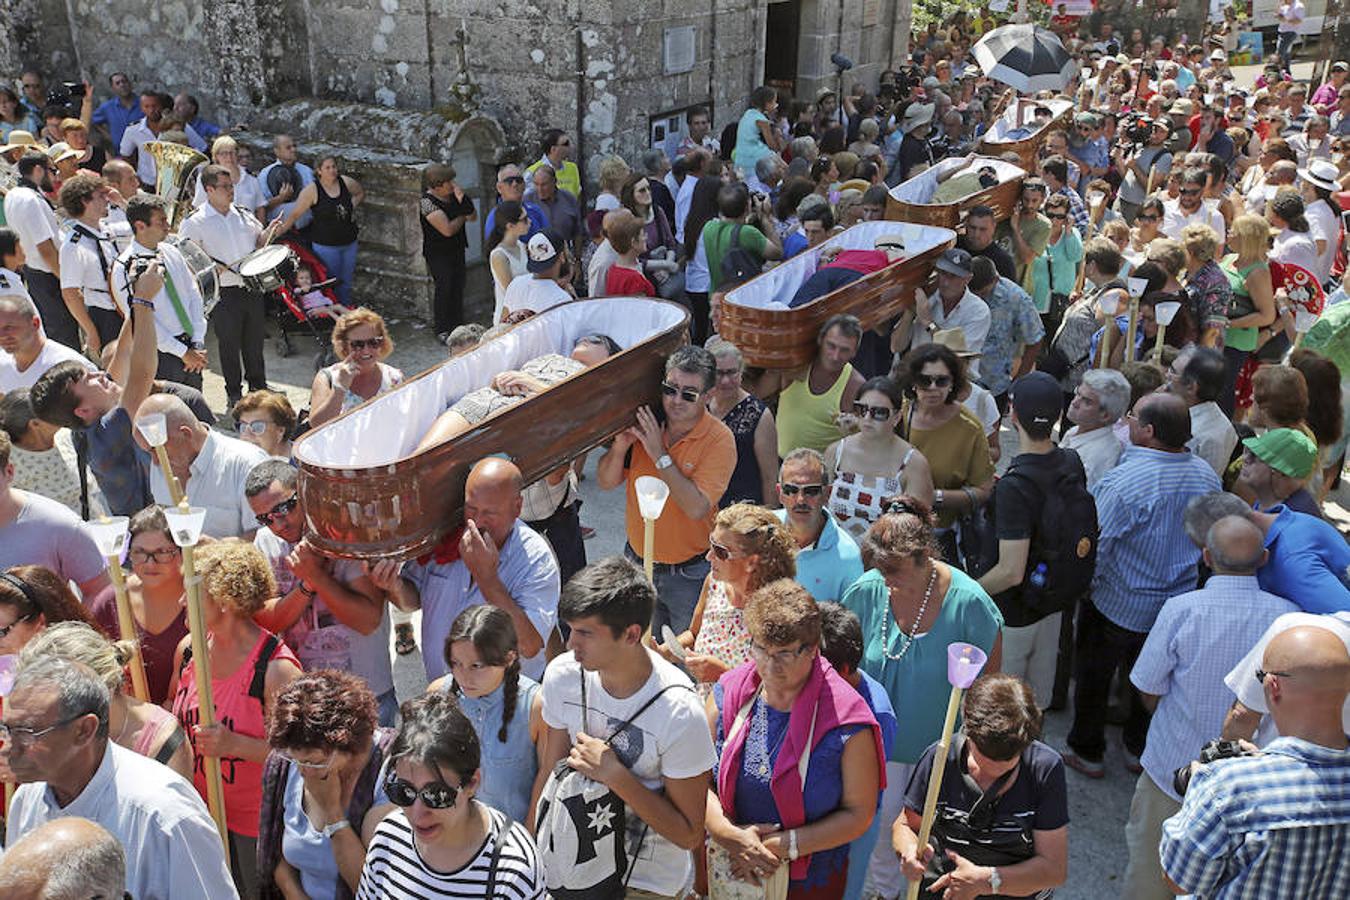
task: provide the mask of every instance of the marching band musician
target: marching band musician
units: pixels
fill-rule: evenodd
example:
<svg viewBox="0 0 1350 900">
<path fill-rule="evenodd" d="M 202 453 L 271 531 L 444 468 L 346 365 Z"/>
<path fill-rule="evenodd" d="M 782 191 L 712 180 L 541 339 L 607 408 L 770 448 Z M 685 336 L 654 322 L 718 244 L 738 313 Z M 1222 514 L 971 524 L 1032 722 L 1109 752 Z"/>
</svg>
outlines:
<svg viewBox="0 0 1350 900">
<path fill-rule="evenodd" d="M 264 228 L 250 208 L 234 203 L 236 190 L 231 173 L 224 165 L 210 164 L 203 167 L 199 182 L 205 192 L 206 202 L 183 222 L 179 234 L 195 241 L 216 262 L 220 280 L 220 299 L 211 316 L 217 336 L 221 369 L 228 399 L 227 408 L 232 409 L 243 395 L 240 361 L 242 355 L 242 376 L 247 380 L 249 391 L 268 389 L 263 350 L 265 338 L 265 310 L 262 296 L 247 289 L 237 269 L 238 263 L 256 249 L 270 243 L 280 222 Z"/>
<path fill-rule="evenodd" d="M 101 174 L 108 188 L 109 210 L 102 224 L 104 229 L 113 239 L 117 248 L 117 255 L 126 250 L 130 244 L 132 236 L 130 226 L 126 219 L 126 205 L 129 200 L 142 191 L 134 166 L 124 160 L 114 158 L 106 163 Z"/>
<path fill-rule="evenodd" d="M 112 265 L 112 286 L 118 305 L 124 308 L 137 280 L 146 269 L 158 264 L 164 283 L 154 297 L 158 356 L 157 377 L 185 384 L 200 390 L 207 356 L 204 342 L 207 328 L 203 300 L 194 274 L 178 248 L 163 242 L 170 232 L 164 201 L 156 195 L 139 194 L 127 200 L 126 215 L 133 232 L 133 241 Z"/>
<path fill-rule="evenodd" d="M 70 234 L 60 244 L 61 290 L 67 308 L 75 317 L 85 335 L 86 346 L 96 358 L 103 348 L 119 334 L 126 312 L 112 297 L 109 278 L 112 265 L 119 253 L 102 222 L 109 210 L 108 191 L 102 178 L 81 172 L 63 183 L 59 196 L 61 207 L 72 217 Z"/>
</svg>

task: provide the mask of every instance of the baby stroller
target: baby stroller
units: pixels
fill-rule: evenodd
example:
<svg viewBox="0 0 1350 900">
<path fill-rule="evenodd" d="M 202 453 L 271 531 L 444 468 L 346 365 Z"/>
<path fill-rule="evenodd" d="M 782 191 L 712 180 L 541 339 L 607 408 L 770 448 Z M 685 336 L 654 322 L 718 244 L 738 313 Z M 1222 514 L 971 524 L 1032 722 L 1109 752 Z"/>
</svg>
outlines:
<svg viewBox="0 0 1350 900">
<path fill-rule="evenodd" d="M 303 299 L 298 280 L 301 268 L 307 268 L 312 275 L 312 282 L 307 293 L 318 292 L 332 304 L 340 302 L 333 288 L 338 279 L 329 277 L 321 260 L 302 244 L 292 241 L 281 241 L 256 251 L 240 263 L 239 272 L 250 289 L 264 296 L 268 315 L 278 325 L 277 349 L 282 357 L 289 357 L 294 349 L 292 339 L 293 335 L 304 334 L 314 339 L 317 348 L 316 369 L 325 365 L 331 355 L 330 336 L 335 319 L 325 315 L 312 316 Z"/>
</svg>

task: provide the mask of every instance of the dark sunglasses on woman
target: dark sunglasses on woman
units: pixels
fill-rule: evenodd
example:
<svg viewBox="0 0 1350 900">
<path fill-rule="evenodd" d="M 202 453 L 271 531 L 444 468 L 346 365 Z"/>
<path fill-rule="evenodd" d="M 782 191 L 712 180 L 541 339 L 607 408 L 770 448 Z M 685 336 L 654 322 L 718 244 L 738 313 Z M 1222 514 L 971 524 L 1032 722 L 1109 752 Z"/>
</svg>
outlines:
<svg viewBox="0 0 1350 900">
<path fill-rule="evenodd" d="M 391 776 L 385 782 L 386 793 L 390 801 L 397 806 L 405 808 L 412 806 L 420 796 L 425 806 L 431 809 L 443 809 L 455 806 L 460 789 L 441 782 L 432 782 L 419 789 L 407 781 Z"/>
<path fill-rule="evenodd" d="M 853 402 L 853 413 L 861 418 L 870 418 L 876 421 L 884 421 L 893 415 L 894 411 L 888 407 L 874 406 L 860 402 Z"/>
</svg>

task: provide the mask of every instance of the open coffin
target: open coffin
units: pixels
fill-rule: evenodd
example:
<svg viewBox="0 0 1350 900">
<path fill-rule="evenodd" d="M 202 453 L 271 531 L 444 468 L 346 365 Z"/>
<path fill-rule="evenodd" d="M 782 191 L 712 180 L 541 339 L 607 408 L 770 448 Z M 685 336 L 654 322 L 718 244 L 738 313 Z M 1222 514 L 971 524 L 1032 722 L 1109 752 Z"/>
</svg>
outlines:
<svg viewBox="0 0 1350 900">
<path fill-rule="evenodd" d="M 721 300 L 719 335 L 738 346 L 748 365 L 769 368 L 792 368 L 808 364 L 815 356 L 818 331 L 825 320 L 835 314 L 852 313 L 868 328 L 890 319 L 912 301 L 914 288 L 927 280 L 937 256 L 955 243 L 955 233 L 948 229 L 900 222 L 880 221 L 860 223 L 728 292 Z M 821 253 L 830 247 L 852 250 L 872 250 L 878 237 L 901 235 L 908 255 L 904 259 L 795 309 L 787 306 L 800 287 L 816 271 Z"/>
<path fill-rule="evenodd" d="M 1010 151 L 1018 154 L 1023 167 L 1030 171 L 1034 170 L 1038 151 L 1048 132 L 1057 127 L 1065 127 L 1073 113 L 1075 103 L 1066 99 L 1052 99 L 1043 101 L 1023 101 L 1020 109 L 1017 101 L 1010 103 L 1001 116 L 995 120 L 981 140 L 978 150 L 982 154 L 997 156 Z M 1031 120 L 1035 106 L 1044 106 L 1051 110 L 1052 118 L 1048 124 L 1027 137 L 1009 139 L 1007 135 Z M 1020 115 L 1024 122 L 1017 121 Z"/>
<path fill-rule="evenodd" d="M 468 468 L 486 455 L 501 454 L 516 462 L 527 484 L 633 424 L 639 405 L 659 406 L 665 358 L 687 339 L 688 312 L 676 304 L 639 298 L 605 298 L 570 302 L 547 310 L 461 356 L 450 359 L 299 438 L 292 449 L 300 468 L 300 497 L 314 544 L 328 554 L 355 558 L 412 557 L 430 548 L 445 532 L 459 523 Z M 569 354 L 578 337 L 597 333 L 609 335 L 623 350 L 605 361 L 496 414 L 452 440 L 412 456 L 413 450 L 438 416 L 466 393 L 487 386 L 495 375 L 547 353 Z"/>
<path fill-rule="evenodd" d="M 1014 164 L 1000 159 L 978 156 L 967 166 L 966 157 L 955 157 L 942 160 L 926 170 L 891 189 L 888 200 L 886 214 L 887 219 L 955 229 L 960 222 L 963 212 L 975 206 L 986 205 L 994 209 L 997 221 L 1009 217 L 1019 195 L 1026 171 Z M 939 186 L 939 177 L 962 167 L 973 175 L 986 166 L 995 170 L 999 183 L 952 202 L 934 203 L 933 197 Z"/>
</svg>

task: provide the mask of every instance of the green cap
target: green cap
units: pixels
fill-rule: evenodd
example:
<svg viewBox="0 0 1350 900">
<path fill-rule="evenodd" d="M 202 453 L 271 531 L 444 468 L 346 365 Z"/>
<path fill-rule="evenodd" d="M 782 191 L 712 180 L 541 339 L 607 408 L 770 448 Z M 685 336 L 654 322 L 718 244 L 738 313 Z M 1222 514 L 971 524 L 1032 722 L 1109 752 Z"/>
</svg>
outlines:
<svg viewBox="0 0 1350 900">
<path fill-rule="evenodd" d="M 1243 446 L 1272 468 L 1292 478 L 1300 479 L 1308 477 L 1312 472 L 1317 460 L 1317 448 L 1315 442 L 1302 431 L 1290 428 L 1270 429 L 1263 434 L 1243 440 Z"/>
</svg>

